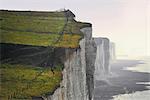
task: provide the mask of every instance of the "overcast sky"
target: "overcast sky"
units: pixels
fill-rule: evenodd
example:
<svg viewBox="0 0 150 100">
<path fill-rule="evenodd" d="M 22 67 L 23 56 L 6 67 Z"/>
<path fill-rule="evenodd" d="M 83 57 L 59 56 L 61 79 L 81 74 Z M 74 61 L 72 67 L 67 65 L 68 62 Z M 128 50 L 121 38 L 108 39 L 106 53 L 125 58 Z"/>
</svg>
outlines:
<svg viewBox="0 0 150 100">
<path fill-rule="evenodd" d="M 150 56 L 150 0 L 0 0 L 0 9 L 21 10 L 45 10 L 49 11 L 62 9 L 64 8 L 72 10 L 75 14 L 77 20 L 91 22 L 93 25 L 93 36 L 98 37 L 107 37 L 112 41 L 116 43 L 116 50 L 118 55 L 146 55 L 149 53 Z"/>
</svg>

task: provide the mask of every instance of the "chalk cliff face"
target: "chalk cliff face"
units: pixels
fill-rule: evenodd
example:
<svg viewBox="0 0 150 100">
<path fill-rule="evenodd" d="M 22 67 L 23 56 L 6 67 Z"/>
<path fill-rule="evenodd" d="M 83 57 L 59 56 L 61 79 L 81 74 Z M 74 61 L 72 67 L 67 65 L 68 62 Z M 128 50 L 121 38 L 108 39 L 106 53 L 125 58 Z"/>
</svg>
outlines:
<svg viewBox="0 0 150 100">
<path fill-rule="evenodd" d="M 91 100 L 93 96 L 94 84 L 94 76 L 95 66 L 96 52 L 96 45 L 94 39 L 92 37 L 92 32 L 91 28 L 84 28 L 81 30 L 84 34 L 85 38 L 85 55 L 86 61 L 85 59 L 86 63 L 86 81 L 88 89 L 89 99 Z"/>
<path fill-rule="evenodd" d="M 96 58 L 95 63 L 95 70 L 94 77 L 95 75 L 95 80 L 102 80 L 106 78 L 106 77 L 109 73 L 110 69 L 110 49 L 109 45 L 110 43 L 108 38 L 94 38 L 97 48 Z"/>
<path fill-rule="evenodd" d="M 115 43 L 111 42 L 110 43 L 110 55 L 111 63 L 116 60 L 115 45 Z"/>
<path fill-rule="evenodd" d="M 64 69 L 62 73 L 63 75 L 63 79 L 61 83 L 59 88 L 55 91 L 53 95 L 45 97 L 42 97 L 46 100 L 90 100 L 93 98 L 94 80 L 94 69 L 96 54 L 96 49 L 94 40 L 92 38 L 92 29 L 91 27 L 87 27 L 80 30 L 84 33 L 84 37 L 80 42 L 80 48 L 76 50 L 68 49 L 65 50 L 65 53 L 66 59 L 64 63 L 65 68 Z"/>
<path fill-rule="evenodd" d="M 13 63 L 16 62 L 20 64 L 32 65 L 36 66 L 45 67 L 49 66 L 54 67 L 57 65 L 60 65 L 64 67 L 62 74 L 62 80 L 59 87 L 55 90 L 53 94 L 52 93 L 48 95 L 41 97 L 45 100 L 92 100 L 93 98 L 94 84 L 94 80 L 100 80 L 104 78 L 104 76 L 108 75 L 110 70 L 110 59 L 114 59 L 114 45 L 109 43 L 109 39 L 105 38 L 98 38 L 92 39 L 92 31 L 91 24 L 78 22 L 74 20 L 75 15 L 69 10 L 66 11 L 49 13 L 43 12 L 25 12 L 20 12 L 6 11 L 1 11 L 0 13 L 5 12 L 6 15 L 4 16 L 3 20 L 8 19 L 12 20 L 12 14 L 15 15 L 15 19 L 14 24 L 8 24 L 7 20 L 2 22 L 4 22 L 2 31 L 5 31 L 1 33 L 8 33 L 6 34 L 2 34 L 5 39 L 1 42 L 1 46 L 3 46 L 2 53 L 3 54 L 1 58 L 5 59 Z M 21 20 L 26 21 L 24 24 L 29 27 L 17 27 L 19 26 L 14 27 L 15 23 L 18 23 L 17 25 L 22 25 Z M 34 17 L 31 22 L 26 19 L 27 17 L 20 19 L 21 15 L 26 15 L 30 17 Z M 60 38 L 58 38 L 58 44 L 56 43 L 56 39 L 52 39 L 56 36 L 60 35 Z M 34 34 L 25 34 L 28 29 L 30 33 Z M 42 36 L 39 32 L 44 33 L 44 37 L 40 38 Z M 58 32 L 61 34 L 55 34 L 52 35 L 48 33 L 56 33 Z M 49 38 L 46 37 L 50 37 L 50 41 L 54 41 L 49 44 Z M 64 26 L 58 23 L 64 22 Z M 13 28 L 7 31 L 7 27 Z M 83 32 L 84 37 L 80 40 Z M 10 35 L 10 38 L 7 37 L 7 34 Z M 38 22 L 42 23 L 42 27 L 41 24 L 36 23 Z M 19 35 L 21 31 L 23 35 Z M 27 37 L 33 36 L 31 39 Z M 12 35 L 13 36 L 15 37 L 11 40 Z M 22 39 L 27 40 L 22 42 Z M 59 32 L 60 30 L 61 28 L 62 32 Z M 41 18 L 44 19 L 45 20 L 41 20 Z M 68 33 L 64 35 L 63 33 Z M 36 98 L 41 98 L 40 96 Z M 20 24 L 18 22 L 19 19 Z M 64 37 L 61 35 L 62 33 Z M 45 42 L 45 38 L 47 39 Z M 20 52 L 16 51 L 20 50 Z M 15 53 L 13 52 L 11 51 L 15 51 Z M 81 47 L 77 48 L 79 46 Z M 39 18 L 40 15 L 40 20 Z M 78 44 L 79 41 L 79 45 Z"/>
</svg>

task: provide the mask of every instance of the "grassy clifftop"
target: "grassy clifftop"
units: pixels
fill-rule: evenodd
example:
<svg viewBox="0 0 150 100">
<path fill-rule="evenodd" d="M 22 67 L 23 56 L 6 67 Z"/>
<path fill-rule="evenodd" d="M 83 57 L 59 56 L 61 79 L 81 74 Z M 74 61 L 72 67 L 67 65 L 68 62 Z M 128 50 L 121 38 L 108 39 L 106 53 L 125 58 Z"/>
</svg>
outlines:
<svg viewBox="0 0 150 100">
<path fill-rule="evenodd" d="M 26 45 L 45 46 L 63 47 L 67 47 L 74 48 L 78 47 L 79 40 L 82 38 L 82 34 L 80 31 L 81 28 L 91 26 L 91 24 L 78 22 L 74 20 L 75 15 L 70 11 L 69 10 L 58 12 L 49 12 L 21 11 L 13 11 L 1 10 L 0 13 L 0 27 L 1 43 L 7 43 L 22 44 Z M 63 33 L 63 37 L 62 35 Z"/>
<path fill-rule="evenodd" d="M 61 71 L 57 70 L 53 71 L 56 72 L 53 74 L 49 68 L 44 69 L 46 68 L 35 67 L 24 65 L 15 64 L 17 65 L 4 64 L 1 64 L 1 68 L 0 66 L 1 71 L 1 75 L 0 77 L 1 83 L 0 87 L 1 85 L 0 91 L 1 91 L 0 95 L 0 99 L 3 100 L 29 100 L 33 98 L 31 97 L 40 97 L 45 95 L 49 93 L 52 94 L 53 91 L 58 87 L 61 80 Z"/>
<path fill-rule="evenodd" d="M 75 15 L 69 10 L 57 12 L 47 12 L 25 11 L 16 11 L 0 10 L 0 48 L 2 53 L 0 57 L 0 99 L 5 100 L 28 100 L 34 97 L 40 97 L 50 93 L 53 93 L 58 86 L 62 78 L 61 72 L 63 67 L 63 61 L 65 58 L 65 48 L 75 48 L 79 47 L 79 40 L 84 36 L 80 30 L 80 29 L 86 27 L 91 27 L 91 24 L 87 23 L 78 22 L 74 19 Z"/>
</svg>

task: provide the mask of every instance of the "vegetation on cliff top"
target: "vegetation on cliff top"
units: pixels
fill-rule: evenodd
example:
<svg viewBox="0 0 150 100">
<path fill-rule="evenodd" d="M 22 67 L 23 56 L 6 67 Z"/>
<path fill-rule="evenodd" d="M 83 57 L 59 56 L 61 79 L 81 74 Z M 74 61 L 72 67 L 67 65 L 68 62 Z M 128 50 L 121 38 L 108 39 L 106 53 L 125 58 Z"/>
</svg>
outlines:
<svg viewBox="0 0 150 100">
<path fill-rule="evenodd" d="M 40 12 L 20 11 L 13 11 L 1 10 L 0 13 L 0 34 L 2 39 L 0 42 L 3 43 L 8 43 L 21 44 L 28 45 L 45 46 L 64 47 L 75 48 L 79 46 L 79 41 L 82 37 L 83 36 L 80 30 L 80 28 L 87 27 L 91 25 L 92 24 L 78 22 L 74 20 L 74 16 L 75 17 L 71 11 L 67 10 L 68 11 L 54 12 Z M 59 41 L 56 41 L 58 40 L 59 38 Z M 62 35 L 63 33 L 63 37 Z"/>
<path fill-rule="evenodd" d="M 24 32 L 12 31 L 4 30 L 0 30 L 1 31 L 0 35 L 1 33 L 1 42 L 4 43 L 22 44 L 36 46 L 47 46 L 62 47 L 69 48 L 67 47 L 74 48 L 78 47 L 78 42 L 81 37 L 80 35 L 70 34 L 72 35 L 68 34 L 65 34 L 60 37 L 60 35 L 58 34 L 37 34 L 34 32 Z M 60 38 L 60 40 L 57 39 Z"/>
<path fill-rule="evenodd" d="M 7 61 L 5 63 L 1 63 L 0 68 L 0 81 L 1 79 L 0 88 L 0 99 L 4 100 L 15 99 L 30 99 L 35 96 L 36 97 L 40 97 L 46 94 L 53 93 L 55 89 L 59 86 L 62 77 L 61 74 L 61 70 L 57 70 L 57 68 L 62 68 L 62 67 L 58 58 L 64 57 L 62 51 L 57 51 L 56 48 L 60 49 L 61 48 L 75 48 L 79 47 L 79 40 L 84 36 L 80 30 L 80 29 L 86 27 L 91 27 L 91 24 L 87 23 L 78 22 L 74 20 L 75 15 L 69 10 L 57 12 L 46 12 L 24 11 L 14 11 L 0 10 L 0 43 L 7 45 L 3 48 L 8 49 L 8 44 L 14 45 L 10 47 L 14 50 L 9 52 L 18 54 L 15 56 L 11 56 L 7 58 L 6 55 L 9 50 L 5 50 L 3 57 L 8 59 L 0 59 Z M 28 58 L 27 59 L 33 61 L 32 57 L 33 58 L 38 58 L 37 62 L 33 63 L 44 63 L 46 68 L 42 68 L 41 66 L 27 65 L 19 63 L 10 63 L 13 57 L 16 61 L 21 61 L 19 62 L 26 61 L 24 57 L 25 54 Z M 15 45 L 20 45 L 30 46 L 27 51 L 25 47 L 15 51 L 18 47 Z M 39 51 L 36 55 L 33 49 L 34 47 L 37 51 L 40 50 L 36 47 L 44 47 L 43 51 Z M 42 56 L 46 56 L 40 61 Z M 50 63 L 51 66 L 46 65 Z"/>
<path fill-rule="evenodd" d="M 57 69 L 56 68 L 53 75 L 52 71 L 48 68 L 35 67 L 31 66 L 23 65 L 16 64 L 18 65 L 3 64 L 2 63 L 0 67 L 1 73 L 0 78 L 1 82 L 1 86 L 0 91 L 1 91 L 0 95 L 0 99 L 2 100 L 17 99 L 21 100 L 28 99 L 28 100 L 35 96 L 36 97 L 40 97 L 45 95 L 49 93 L 50 94 L 58 87 L 61 80 L 61 70 Z"/>
</svg>

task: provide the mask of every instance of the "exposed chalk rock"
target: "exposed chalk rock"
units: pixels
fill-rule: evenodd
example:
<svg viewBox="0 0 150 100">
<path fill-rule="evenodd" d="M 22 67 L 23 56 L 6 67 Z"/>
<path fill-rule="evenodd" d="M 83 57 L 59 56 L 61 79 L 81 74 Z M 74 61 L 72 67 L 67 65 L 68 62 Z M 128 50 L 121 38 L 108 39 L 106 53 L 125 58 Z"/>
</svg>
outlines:
<svg viewBox="0 0 150 100">
<path fill-rule="evenodd" d="M 84 33 L 84 34 L 86 42 L 85 40 L 85 57 L 86 61 L 85 59 L 86 63 L 86 81 L 88 89 L 89 99 L 90 100 L 93 98 L 94 84 L 94 76 L 95 66 L 96 52 L 96 45 L 94 39 L 92 37 L 92 32 L 91 28 L 84 28 L 80 30 Z"/>
<path fill-rule="evenodd" d="M 64 69 L 62 73 L 63 75 L 63 79 L 61 83 L 59 88 L 53 93 L 55 94 L 46 97 L 42 97 L 45 99 L 43 100 L 90 100 L 93 98 L 94 82 L 94 75 L 96 52 L 96 48 L 94 40 L 92 38 L 92 29 L 91 27 L 87 27 L 80 30 L 84 33 L 84 37 L 80 42 L 80 49 L 75 50 L 69 49 L 67 49 L 65 50 L 66 54 L 66 60 L 64 63 L 65 68 Z"/>
<path fill-rule="evenodd" d="M 115 51 L 116 53 L 115 48 L 115 43 L 111 42 L 110 43 L 110 57 L 111 63 L 115 61 L 116 59 L 116 54 Z"/>
<path fill-rule="evenodd" d="M 109 45 L 110 43 L 108 38 L 94 38 L 97 48 L 96 58 L 95 65 L 95 70 L 94 77 L 95 75 L 95 80 L 101 80 L 105 79 L 105 77 L 109 74 L 110 70 L 110 49 Z"/>
</svg>

